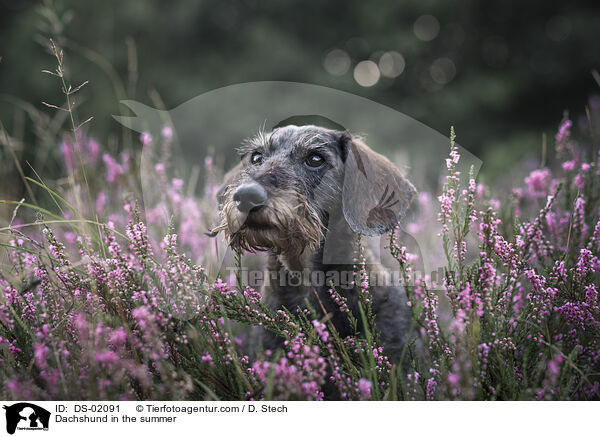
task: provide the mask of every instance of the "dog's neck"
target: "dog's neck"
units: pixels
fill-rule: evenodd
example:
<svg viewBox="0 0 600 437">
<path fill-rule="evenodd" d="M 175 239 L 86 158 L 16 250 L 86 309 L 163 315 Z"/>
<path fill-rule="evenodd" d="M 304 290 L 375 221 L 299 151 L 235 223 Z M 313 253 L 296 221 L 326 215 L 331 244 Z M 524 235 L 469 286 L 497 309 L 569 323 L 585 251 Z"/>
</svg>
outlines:
<svg viewBox="0 0 600 437">
<path fill-rule="evenodd" d="M 306 246 L 300 254 L 283 251 L 275 256 L 280 264 L 289 272 L 302 272 L 320 270 L 325 271 L 330 270 L 334 270 L 340 266 L 348 266 L 354 264 L 355 243 L 357 234 L 352 231 L 341 214 L 328 219 L 328 227 L 319 247 L 312 249 Z"/>
<path fill-rule="evenodd" d="M 307 269 L 311 271 L 314 264 L 313 260 L 316 254 L 314 251 L 308 250 L 308 247 L 300 256 L 296 256 L 289 254 L 283 253 L 278 255 L 277 258 L 278 262 L 289 272 L 303 272 Z"/>
</svg>

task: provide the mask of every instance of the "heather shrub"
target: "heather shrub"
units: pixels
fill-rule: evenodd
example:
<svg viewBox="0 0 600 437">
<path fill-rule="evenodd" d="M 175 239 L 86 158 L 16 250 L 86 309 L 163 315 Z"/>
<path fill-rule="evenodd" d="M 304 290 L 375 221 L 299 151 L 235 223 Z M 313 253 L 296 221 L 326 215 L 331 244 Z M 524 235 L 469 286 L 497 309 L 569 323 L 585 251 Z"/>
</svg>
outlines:
<svg viewBox="0 0 600 437">
<path fill-rule="evenodd" d="M 599 155 L 571 137 L 571 122 L 565 119 L 558 128 L 553 166 L 537 168 L 503 197 L 490 198 L 491 190 L 471 177 L 467 186 L 461 187 L 456 166 L 460 159 L 452 130 L 445 183 L 440 196 L 422 195 L 419 202 L 442 224 L 441 234 L 432 236 L 445 249 L 444 277 L 414 276 L 417 256 L 398 243 L 399 228 L 389 234 L 388 250 L 404 276 L 416 340 L 405 347 L 406 366 L 391 364 L 379 342 L 370 308 L 369 282 L 359 241 L 357 248 L 354 280 L 361 284 L 361 316 L 351 314 L 342 295 L 334 287 L 329 291 L 354 328 L 354 335 L 342 338 L 317 309 L 271 312 L 261 303 L 259 292 L 244 284 L 241 276 L 210 275 L 204 267 L 218 257 L 217 249 L 204 234 L 214 212 L 217 173 L 211 158 L 204 163 L 207 177 L 200 196 L 180 178 L 168 178 L 172 129 L 166 125 L 158 139 L 142 133 L 139 147 L 115 155 L 73 122 L 58 148 L 70 183 L 59 185 L 38 178 L 23 180 L 43 194 L 45 201 L 7 199 L 1 202 L 12 207 L 10 223 L 0 229 L 3 261 L 0 270 L 0 395 L 4 399 L 173 399 L 239 399 L 320 400 L 333 389 L 344 400 L 389 400 L 598 399 L 600 395 L 600 338 L 598 289 L 600 280 Z M 143 146 L 162 149 L 151 176 L 163 181 L 168 190 L 156 193 L 156 204 L 145 208 L 138 204 L 141 195 L 136 172 Z M 251 333 L 258 326 L 285 338 L 283 351 L 263 350 L 253 344 Z M 61 70 L 62 54 L 55 50 L 66 98 L 79 89 L 66 86 Z M 164 235 L 154 235 L 148 225 L 163 224 Z M 239 268 L 242 255 L 235 256 Z"/>
</svg>

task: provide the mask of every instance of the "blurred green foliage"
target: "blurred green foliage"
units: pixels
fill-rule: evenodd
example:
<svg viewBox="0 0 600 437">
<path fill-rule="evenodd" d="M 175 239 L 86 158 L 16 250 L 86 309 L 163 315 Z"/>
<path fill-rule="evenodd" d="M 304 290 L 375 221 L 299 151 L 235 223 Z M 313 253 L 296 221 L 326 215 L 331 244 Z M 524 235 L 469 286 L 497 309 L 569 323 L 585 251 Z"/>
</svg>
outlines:
<svg viewBox="0 0 600 437">
<path fill-rule="evenodd" d="M 595 1 L 554 2 L 509 0 L 501 2 L 425 0 L 368 2 L 355 0 L 328 2 L 314 0 L 268 1 L 248 0 L 158 1 L 105 0 L 101 2 L 0 0 L 0 118 L 10 132 L 17 125 L 24 133 L 25 157 L 37 154 L 35 138 L 6 94 L 34 104 L 38 109 L 48 111 L 40 102 L 62 103 L 57 83 L 40 71 L 53 68 L 53 60 L 42 43 L 52 36 L 64 49 L 72 85 L 88 80 L 90 84 L 81 93 L 80 117 L 95 116 L 89 130 L 104 143 L 117 145 L 122 129 L 110 116 L 127 112 L 118 102 L 127 97 L 155 106 L 161 100 L 168 109 L 208 90 L 240 82 L 274 80 L 307 82 L 336 88 L 376 100 L 405 113 L 444 133 L 454 124 L 461 144 L 484 160 L 484 170 L 496 175 L 528 150 L 540 151 L 543 131 L 551 139 L 564 111 L 581 116 L 588 98 L 600 91 L 590 72 L 600 65 L 599 3 Z M 364 87 L 357 83 L 353 70 L 360 61 L 369 60 L 379 63 L 384 52 L 400 52 L 406 66 L 396 78 L 381 77 L 374 86 Z M 327 54 L 337 48 L 351 60 L 344 73 L 344 56 L 335 66 L 337 75 L 327 71 Z"/>
</svg>

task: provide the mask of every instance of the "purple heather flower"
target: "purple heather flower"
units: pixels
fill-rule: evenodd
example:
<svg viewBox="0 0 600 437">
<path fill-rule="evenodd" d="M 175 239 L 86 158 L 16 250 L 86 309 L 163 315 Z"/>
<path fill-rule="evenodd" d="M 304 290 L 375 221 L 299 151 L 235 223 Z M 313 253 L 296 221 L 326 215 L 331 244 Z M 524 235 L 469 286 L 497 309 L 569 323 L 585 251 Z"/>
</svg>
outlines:
<svg viewBox="0 0 600 437">
<path fill-rule="evenodd" d="M 585 176 L 584 172 L 581 171 L 577 173 L 577 174 L 573 180 L 573 184 L 578 188 L 581 190 L 584 188 L 585 184 Z"/>
<path fill-rule="evenodd" d="M 113 157 L 108 154 L 103 154 L 102 158 L 104 163 L 106 167 L 106 181 L 109 183 L 115 182 L 118 177 L 127 173 L 129 169 L 129 154 L 123 153 L 121 157 L 122 159 L 122 164 L 120 164 Z"/>
<path fill-rule="evenodd" d="M 570 160 L 570 161 L 563 162 L 562 165 L 563 170 L 567 171 L 571 171 L 575 169 L 576 164 L 574 160 Z"/>
<path fill-rule="evenodd" d="M 151 144 L 153 139 L 152 138 L 151 134 L 147 132 L 142 132 L 140 136 L 140 142 L 141 142 L 143 146 L 147 146 Z"/>
<path fill-rule="evenodd" d="M 567 119 L 562 122 L 557 133 L 555 138 L 559 149 L 564 148 L 565 144 L 568 140 L 570 136 L 570 130 L 572 126 L 572 121 Z"/>
<path fill-rule="evenodd" d="M 531 172 L 530 175 L 525 178 L 525 182 L 528 186 L 528 190 L 530 194 L 534 197 L 542 197 L 546 196 L 549 186 L 551 179 L 551 172 L 547 169 L 539 169 Z"/>
<path fill-rule="evenodd" d="M 164 139 L 168 141 L 168 140 L 172 139 L 173 135 L 173 129 L 169 126 L 164 126 L 161 131 L 161 135 Z"/>
<path fill-rule="evenodd" d="M 327 342 L 329 337 L 329 333 L 325 324 L 321 323 L 317 320 L 313 320 L 312 323 L 314 327 L 317 334 L 323 342 Z"/>
<path fill-rule="evenodd" d="M 590 284 L 585 287 L 585 300 L 588 305 L 592 308 L 596 308 L 598 304 L 598 290 L 597 290 L 595 285 L 594 284 Z"/>
<path fill-rule="evenodd" d="M 427 382 L 426 395 L 426 399 L 429 400 L 434 400 L 435 392 L 437 386 L 437 382 L 435 378 L 431 377 L 432 378 L 429 378 Z"/>
<path fill-rule="evenodd" d="M 61 141 L 60 148 L 63 155 L 63 159 L 67 168 L 71 170 L 74 169 L 73 151 L 71 146 L 65 141 Z"/>
<path fill-rule="evenodd" d="M 113 351 L 109 350 L 105 350 L 105 351 L 98 352 L 96 353 L 94 358 L 97 362 L 107 364 L 114 364 L 118 362 L 119 362 L 119 356 Z"/>
<path fill-rule="evenodd" d="M 100 146 L 98 142 L 94 139 L 93 138 L 89 138 L 87 142 L 87 157 L 92 164 L 96 164 L 100 151 Z"/>
<path fill-rule="evenodd" d="M 33 346 L 34 352 L 34 356 L 36 364 L 40 369 L 45 369 L 47 366 L 47 360 L 49 356 L 49 349 L 47 345 L 39 343 L 34 343 Z"/>
<path fill-rule="evenodd" d="M 120 346 L 124 345 L 127 339 L 127 335 L 125 331 L 122 327 L 120 327 L 116 329 L 109 335 L 108 339 L 109 343 L 116 346 Z"/>
<path fill-rule="evenodd" d="M 366 400 L 371 398 L 371 387 L 372 385 L 370 381 L 366 379 L 362 378 L 361 378 L 358 383 L 358 387 L 360 399 L 362 400 Z"/>
<path fill-rule="evenodd" d="M 108 200 L 106 194 L 102 191 L 100 191 L 97 195 L 95 205 L 95 209 L 96 213 L 102 215 L 104 211 L 105 206 Z"/>
<path fill-rule="evenodd" d="M 450 382 L 451 387 L 455 388 L 459 386 L 458 385 L 460 380 L 460 374 L 456 373 L 449 372 L 447 377 L 449 384 Z"/>
<path fill-rule="evenodd" d="M 561 366 L 563 359 L 561 355 L 556 355 L 553 359 L 548 362 L 548 371 L 552 377 L 556 379 L 560 376 Z"/>
<path fill-rule="evenodd" d="M 449 189 L 438 196 L 438 201 L 440 202 L 441 210 L 439 217 L 441 221 L 450 219 L 450 217 L 455 199 L 454 195 L 455 191 L 454 189 Z"/>
</svg>

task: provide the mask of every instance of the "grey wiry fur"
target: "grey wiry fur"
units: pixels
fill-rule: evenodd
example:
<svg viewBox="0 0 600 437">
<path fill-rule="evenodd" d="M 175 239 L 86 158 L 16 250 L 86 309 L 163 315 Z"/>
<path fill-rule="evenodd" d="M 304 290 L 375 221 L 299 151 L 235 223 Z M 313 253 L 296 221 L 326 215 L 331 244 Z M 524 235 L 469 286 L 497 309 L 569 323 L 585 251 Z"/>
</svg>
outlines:
<svg viewBox="0 0 600 437">
<path fill-rule="evenodd" d="M 229 172 L 218 195 L 222 221 L 217 229 L 225 231 L 234 250 L 265 251 L 269 253 L 268 268 L 274 278 L 264 284 L 261 291 L 265 305 L 274 310 L 284 307 L 292 311 L 305 307 L 306 299 L 315 310 L 325 309 L 341 336 L 352 334 L 347 319 L 330 297 L 327 284 L 321 286 L 305 285 L 290 279 L 291 272 L 324 272 L 327 278 L 331 272 L 346 273 L 353 270 L 352 257 L 357 234 L 380 235 L 392 229 L 405 211 L 415 193 L 415 189 L 386 158 L 374 152 L 360 140 L 347 133 L 314 126 L 286 126 L 267 133 L 263 132 L 240 147 L 241 163 Z M 412 320 L 405 301 L 405 293 L 399 287 L 371 286 L 376 324 L 388 355 L 393 359 L 399 358 Z M 235 191 L 250 184 L 259 184 L 267 194 L 264 203 L 249 212 L 243 212 L 234 198 Z M 358 318 L 358 290 L 355 286 L 337 290 L 348 299 L 348 305 Z M 263 340 L 264 347 L 272 349 L 281 346 L 281 339 L 265 333 Z M 369 272 L 385 272 L 367 250 L 366 255 Z M 316 153 L 323 159 L 323 165 L 315 169 L 306 163 L 309 157 Z"/>
</svg>

